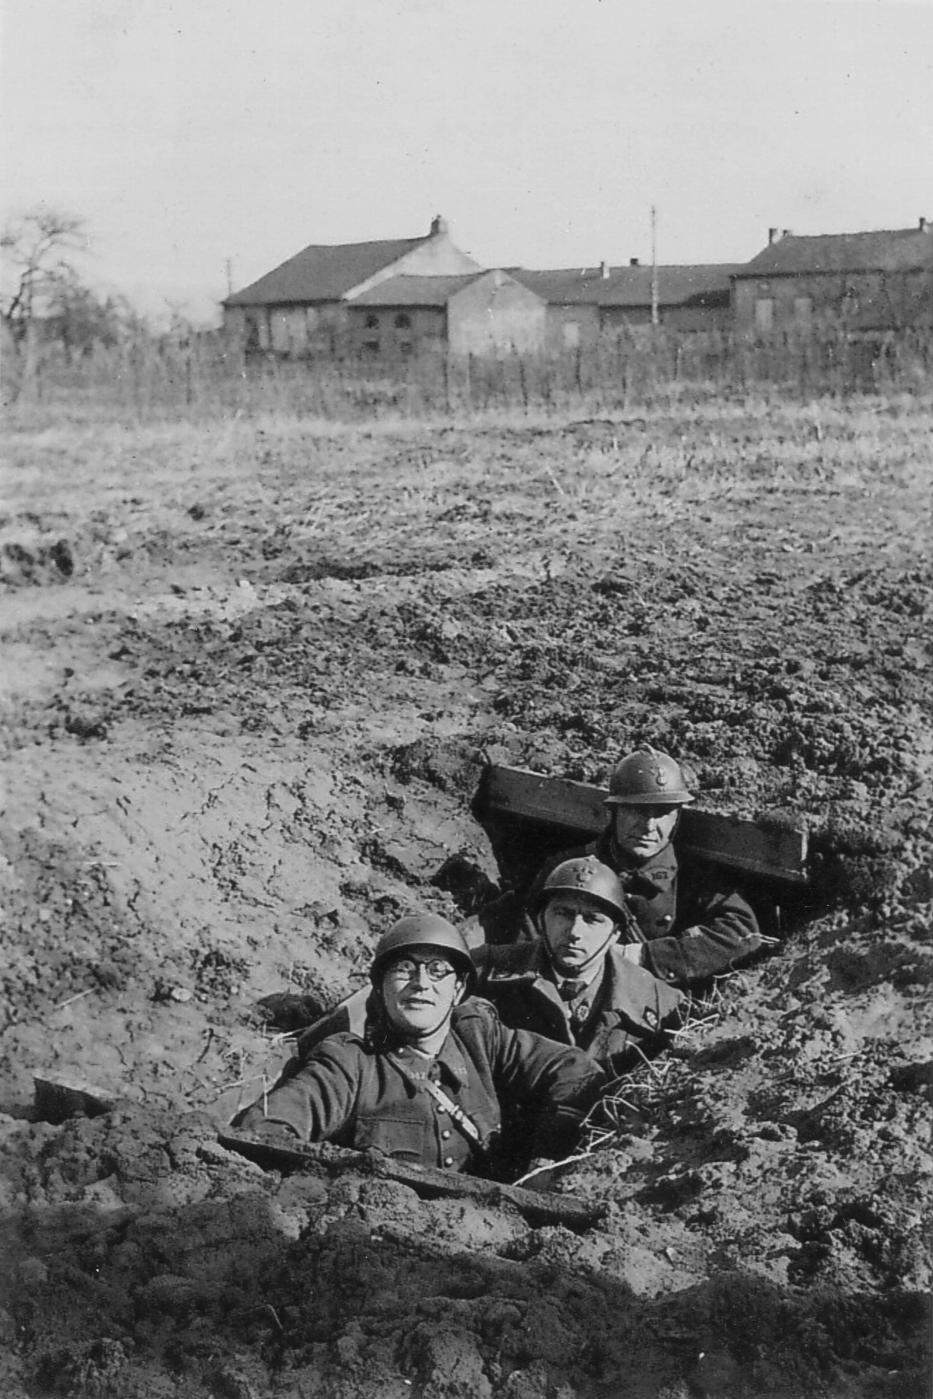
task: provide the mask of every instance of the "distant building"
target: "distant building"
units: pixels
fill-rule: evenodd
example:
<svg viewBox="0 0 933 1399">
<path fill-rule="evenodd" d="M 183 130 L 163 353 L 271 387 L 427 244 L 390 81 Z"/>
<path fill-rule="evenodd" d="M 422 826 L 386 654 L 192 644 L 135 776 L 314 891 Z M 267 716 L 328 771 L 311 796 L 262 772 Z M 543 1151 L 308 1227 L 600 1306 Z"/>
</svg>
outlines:
<svg viewBox="0 0 933 1399">
<path fill-rule="evenodd" d="M 340 245 L 312 245 L 224 301 L 224 331 L 251 351 L 287 356 L 344 355 L 390 358 L 432 349 L 464 354 L 560 352 L 594 346 L 600 338 L 650 323 L 656 310 L 659 324 L 676 332 L 731 331 L 746 341 L 807 333 L 823 323 L 843 327 L 850 338 L 889 339 L 898 328 L 933 327 L 933 225 L 924 218 L 912 229 L 812 236 L 771 229 L 768 246 L 747 264 L 642 265 L 636 258 L 627 265 L 548 270 L 486 269 L 452 242 L 446 221 L 437 216 L 424 237 Z"/>
<path fill-rule="evenodd" d="M 482 271 L 480 264 L 453 244 L 445 220 L 439 216 L 432 221 L 428 236 L 342 245 L 311 245 L 223 302 L 224 331 L 250 349 L 292 356 L 317 352 L 332 354 L 343 348 L 349 332 L 349 304 L 387 280 L 404 275 L 416 277 L 457 276 Z"/>
<path fill-rule="evenodd" d="M 764 339 L 777 334 L 807 334 L 818 324 L 831 322 L 851 331 L 890 331 L 933 323 L 933 223 L 922 217 L 914 229 L 798 237 L 788 230 L 770 229 L 768 247 L 733 273 L 733 312 L 736 333 L 745 340 Z"/>
<path fill-rule="evenodd" d="M 446 349 L 455 355 L 540 352 L 545 345 L 546 307 L 542 298 L 504 271 L 498 269 L 453 276 L 394 276 L 355 296 L 348 307 L 352 344 L 362 355 L 377 356 L 409 355 L 417 351 Z"/>
<path fill-rule="evenodd" d="M 510 269 L 514 277 L 547 301 L 548 347 L 554 351 L 592 345 L 601 334 L 652 322 L 654 269 L 633 259 L 628 265 L 543 271 Z M 665 265 L 656 267 L 658 321 L 666 327 L 683 331 L 729 329 L 731 323 L 730 302 L 730 277 L 737 269 L 737 264 L 702 265 Z"/>
</svg>

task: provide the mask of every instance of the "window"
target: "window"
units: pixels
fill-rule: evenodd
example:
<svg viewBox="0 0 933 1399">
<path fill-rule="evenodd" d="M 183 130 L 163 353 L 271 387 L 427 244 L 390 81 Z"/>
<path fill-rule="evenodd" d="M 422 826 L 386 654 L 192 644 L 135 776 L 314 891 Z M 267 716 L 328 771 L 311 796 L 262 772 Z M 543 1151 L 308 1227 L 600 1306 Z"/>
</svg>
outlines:
<svg viewBox="0 0 933 1399">
<path fill-rule="evenodd" d="M 562 326 L 562 335 L 564 347 L 570 349 L 576 348 L 580 345 L 581 331 L 580 323 L 577 321 L 565 321 Z"/>
<path fill-rule="evenodd" d="M 380 324 L 378 315 L 371 313 L 365 317 L 364 325 L 366 332 L 378 332 L 374 335 L 369 333 L 362 341 L 362 350 L 365 355 L 377 355 L 380 351 L 380 340 L 378 334 Z"/>
<path fill-rule="evenodd" d="M 852 317 L 856 315 L 860 308 L 860 289 L 857 283 L 850 281 L 846 287 L 842 303 L 842 312 L 844 317 Z"/>
<path fill-rule="evenodd" d="M 395 315 L 393 324 L 396 332 L 396 349 L 403 356 L 410 356 L 413 352 L 413 344 L 411 336 L 412 321 L 409 314 L 402 312 Z"/>
<path fill-rule="evenodd" d="M 760 297 L 755 301 L 755 328 L 759 333 L 766 334 L 772 330 L 774 305 L 773 299 Z"/>
<path fill-rule="evenodd" d="M 794 321 L 799 325 L 809 325 L 812 315 L 812 298 L 809 296 L 798 296 L 793 299 Z"/>
</svg>

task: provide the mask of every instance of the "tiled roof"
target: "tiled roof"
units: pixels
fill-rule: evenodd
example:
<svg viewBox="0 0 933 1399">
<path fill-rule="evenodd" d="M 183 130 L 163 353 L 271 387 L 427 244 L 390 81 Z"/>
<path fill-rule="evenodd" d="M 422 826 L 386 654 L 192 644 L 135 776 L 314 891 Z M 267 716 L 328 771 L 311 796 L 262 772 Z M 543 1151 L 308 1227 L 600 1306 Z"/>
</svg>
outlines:
<svg viewBox="0 0 933 1399">
<path fill-rule="evenodd" d="M 523 268 L 509 268 L 509 274 L 547 301 L 553 303 L 579 303 L 595 301 L 594 290 L 602 283 L 599 268 L 540 270 L 527 270 Z"/>
<path fill-rule="evenodd" d="M 310 245 L 249 286 L 227 298 L 224 304 L 228 306 L 267 305 L 326 302 L 338 300 L 354 287 L 401 257 L 427 239 L 421 237 L 401 240 L 385 240 L 345 245 Z"/>
<path fill-rule="evenodd" d="M 552 304 L 592 304 L 603 307 L 650 307 L 652 299 L 652 269 L 650 265 L 610 267 L 608 276 L 603 276 L 599 268 L 568 269 L 544 271 L 509 270 L 515 278 Z M 682 305 L 716 294 L 729 295 L 730 277 L 738 268 L 736 264 L 666 265 L 657 267 L 658 301 L 661 306 Z"/>
<path fill-rule="evenodd" d="M 845 234 L 802 236 L 787 234 L 766 248 L 738 270 L 736 275 L 757 277 L 807 272 L 852 272 L 873 270 L 902 271 L 920 268 L 933 268 L 933 230 L 907 229 Z"/>
<path fill-rule="evenodd" d="M 404 307 L 444 307 L 451 295 L 485 273 L 478 271 L 466 274 L 429 276 L 399 275 L 385 280 L 361 295 L 352 299 L 349 305 L 371 307 L 377 306 Z"/>
</svg>

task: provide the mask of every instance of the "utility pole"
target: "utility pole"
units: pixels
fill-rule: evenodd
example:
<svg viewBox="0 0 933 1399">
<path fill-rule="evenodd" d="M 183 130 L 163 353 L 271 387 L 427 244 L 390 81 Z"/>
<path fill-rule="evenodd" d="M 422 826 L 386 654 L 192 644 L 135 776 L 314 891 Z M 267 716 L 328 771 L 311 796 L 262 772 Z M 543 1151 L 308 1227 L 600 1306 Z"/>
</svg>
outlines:
<svg viewBox="0 0 933 1399">
<path fill-rule="evenodd" d="M 656 228 L 657 222 L 656 209 L 653 204 L 650 209 L 651 229 L 651 324 L 656 327 L 659 322 L 658 295 L 658 277 L 656 239 Z"/>
</svg>

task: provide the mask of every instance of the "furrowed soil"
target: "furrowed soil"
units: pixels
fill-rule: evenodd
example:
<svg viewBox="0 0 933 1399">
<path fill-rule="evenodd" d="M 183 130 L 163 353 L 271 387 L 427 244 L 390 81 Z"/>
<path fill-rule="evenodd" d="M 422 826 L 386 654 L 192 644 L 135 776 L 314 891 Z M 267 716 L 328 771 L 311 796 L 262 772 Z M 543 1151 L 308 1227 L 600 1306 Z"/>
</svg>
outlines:
<svg viewBox="0 0 933 1399">
<path fill-rule="evenodd" d="M 620 1399 L 911 1399 L 928 1393 L 931 832 L 929 516 L 933 406 L 907 399 L 842 406 L 727 405 L 652 411 L 639 420 L 332 427 L 295 421 L 8 431 L 2 524 L 4 770 L 0 1142 L 3 1176 L 0 1394 L 98 1399 Z M 648 740 L 694 766 L 707 809 L 810 824 L 812 887 L 788 906 L 782 943 L 752 967 L 720 982 L 671 1052 L 618 1093 L 559 1188 L 607 1206 L 602 1222 L 584 1231 L 530 1226 L 511 1206 L 419 1198 L 403 1184 L 322 1167 L 297 1176 L 265 1171 L 219 1146 L 216 1131 L 273 1079 L 290 1048 L 258 1003 L 279 991 L 325 1006 L 362 983 L 374 939 L 406 909 L 427 907 L 464 921 L 497 892 L 503 876 L 469 805 L 488 759 L 600 783 L 619 754 Z M 37 1080 L 90 1089 L 110 1111 L 79 1117 Z"/>
</svg>

